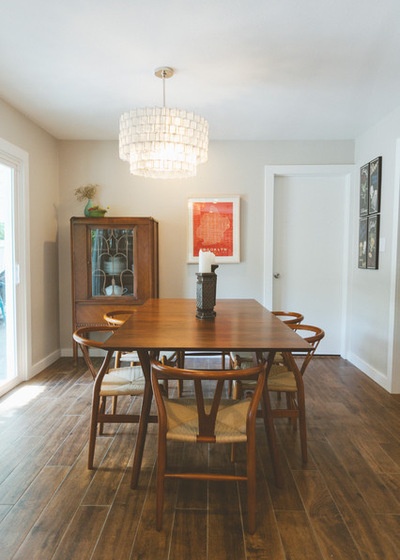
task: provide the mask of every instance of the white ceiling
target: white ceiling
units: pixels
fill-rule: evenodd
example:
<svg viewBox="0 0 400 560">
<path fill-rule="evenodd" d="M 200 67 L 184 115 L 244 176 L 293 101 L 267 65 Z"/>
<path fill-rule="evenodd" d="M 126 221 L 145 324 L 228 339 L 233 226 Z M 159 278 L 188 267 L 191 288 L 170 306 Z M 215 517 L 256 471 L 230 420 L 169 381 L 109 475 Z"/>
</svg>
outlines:
<svg viewBox="0 0 400 560">
<path fill-rule="evenodd" d="M 162 82 L 153 75 L 158 66 L 172 66 L 177 74 L 166 82 L 166 105 L 195 110 L 209 121 L 211 140 L 352 139 L 400 105 L 400 0 L 199 0 L 2 0 L 0 12 L 0 97 L 59 139 L 113 140 L 118 138 L 118 123 L 120 114 L 130 109 L 151 105 L 162 105 Z"/>
</svg>

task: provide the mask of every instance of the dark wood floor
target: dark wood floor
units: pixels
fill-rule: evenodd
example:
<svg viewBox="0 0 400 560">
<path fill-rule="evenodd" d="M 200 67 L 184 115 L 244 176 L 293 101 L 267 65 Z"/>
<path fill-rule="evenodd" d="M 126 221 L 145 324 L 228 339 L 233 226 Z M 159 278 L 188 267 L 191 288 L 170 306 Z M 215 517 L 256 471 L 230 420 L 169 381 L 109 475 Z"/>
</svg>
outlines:
<svg viewBox="0 0 400 560">
<path fill-rule="evenodd" d="M 63 359 L 0 400 L 0 559 L 37 560 L 139 560 L 221 559 L 326 560 L 330 559 L 395 560 L 400 559 L 400 396 L 389 395 L 341 358 L 318 358 L 310 365 L 306 379 L 310 463 L 304 469 L 301 465 L 298 438 L 284 419 L 277 424 L 285 488 L 275 488 L 263 427 L 259 425 L 258 470 L 258 528 L 254 537 L 246 534 L 245 489 L 240 483 L 172 482 L 167 483 L 164 528 L 159 534 L 155 529 L 154 472 L 157 426 L 150 426 L 139 488 L 133 492 L 129 487 L 130 467 L 136 426 L 121 426 L 115 435 L 111 426 L 106 436 L 98 438 L 96 453 L 97 470 L 87 471 L 87 438 L 91 391 L 91 380 L 82 362 L 75 368 L 71 359 Z M 229 464 L 227 453 L 218 446 L 208 452 L 210 465 Z M 184 446 L 176 446 L 174 461 L 193 461 L 193 454 Z M 139 404 L 126 401 L 125 407 Z"/>
</svg>

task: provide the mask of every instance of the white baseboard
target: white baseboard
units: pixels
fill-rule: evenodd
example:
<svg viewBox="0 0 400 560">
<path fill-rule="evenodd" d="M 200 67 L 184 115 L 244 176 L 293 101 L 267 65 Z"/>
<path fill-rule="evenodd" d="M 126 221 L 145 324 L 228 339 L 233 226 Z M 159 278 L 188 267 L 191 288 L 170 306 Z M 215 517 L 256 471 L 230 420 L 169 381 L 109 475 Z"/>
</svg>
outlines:
<svg viewBox="0 0 400 560">
<path fill-rule="evenodd" d="M 28 379 L 30 379 L 34 377 L 39 373 L 59 359 L 61 357 L 61 353 L 59 349 L 40 361 L 35 364 L 32 364 L 28 377 Z"/>
<path fill-rule="evenodd" d="M 73 349 L 71 348 L 63 348 L 65 349 L 61 349 L 61 357 L 73 357 Z"/>
<path fill-rule="evenodd" d="M 351 353 L 350 353 L 347 359 L 354 365 L 370 378 L 383 388 L 389 392 L 391 389 L 390 385 L 390 381 L 387 376 L 383 374 L 371 366 L 356 355 Z"/>
</svg>

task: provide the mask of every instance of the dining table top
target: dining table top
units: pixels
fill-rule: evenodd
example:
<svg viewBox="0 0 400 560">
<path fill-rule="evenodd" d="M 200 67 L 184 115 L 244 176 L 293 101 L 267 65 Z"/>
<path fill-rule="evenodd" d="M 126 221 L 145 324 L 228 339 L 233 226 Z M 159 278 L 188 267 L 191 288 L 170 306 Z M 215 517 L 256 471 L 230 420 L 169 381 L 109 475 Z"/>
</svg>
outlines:
<svg viewBox="0 0 400 560">
<path fill-rule="evenodd" d="M 196 317 L 196 300 L 181 298 L 148 299 L 143 305 L 135 307 L 134 312 L 115 332 L 104 345 L 122 351 L 129 349 L 187 351 L 191 350 L 214 351 L 306 351 L 310 348 L 308 343 L 262 305 L 253 299 L 218 299 L 215 307 L 216 315 L 214 319 L 200 319 Z"/>
</svg>

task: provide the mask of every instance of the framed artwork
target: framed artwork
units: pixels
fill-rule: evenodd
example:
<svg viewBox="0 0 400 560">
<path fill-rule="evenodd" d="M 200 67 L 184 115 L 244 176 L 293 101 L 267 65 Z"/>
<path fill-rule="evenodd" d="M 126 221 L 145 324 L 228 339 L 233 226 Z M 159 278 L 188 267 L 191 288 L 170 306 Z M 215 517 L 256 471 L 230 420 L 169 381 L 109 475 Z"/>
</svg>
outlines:
<svg viewBox="0 0 400 560">
<path fill-rule="evenodd" d="M 379 222 L 380 216 L 376 215 L 368 217 L 367 238 L 367 269 L 378 269 L 379 240 Z"/>
<path fill-rule="evenodd" d="M 369 179 L 368 214 L 374 214 L 380 211 L 381 180 L 382 157 L 378 157 L 369 163 Z"/>
<path fill-rule="evenodd" d="M 358 268 L 363 268 L 364 270 L 367 266 L 367 244 L 368 222 L 368 218 L 367 217 L 363 218 L 360 218 L 359 223 L 359 237 L 358 260 Z"/>
<path fill-rule="evenodd" d="M 369 190 L 369 164 L 366 164 L 360 168 L 360 216 L 366 216 L 368 213 L 368 202 L 369 198 L 368 194 Z"/>
<path fill-rule="evenodd" d="M 189 198 L 188 203 L 188 263 L 197 263 L 199 259 L 199 250 L 214 252 L 216 263 L 240 263 L 240 196 L 231 197 L 203 198 Z"/>
<path fill-rule="evenodd" d="M 380 212 L 381 186 L 382 164 L 382 157 L 380 156 L 360 167 L 360 209 L 359 232 L 358 261 L 358 268 L 378 269 L 379 238 Z"/>
</svg>

